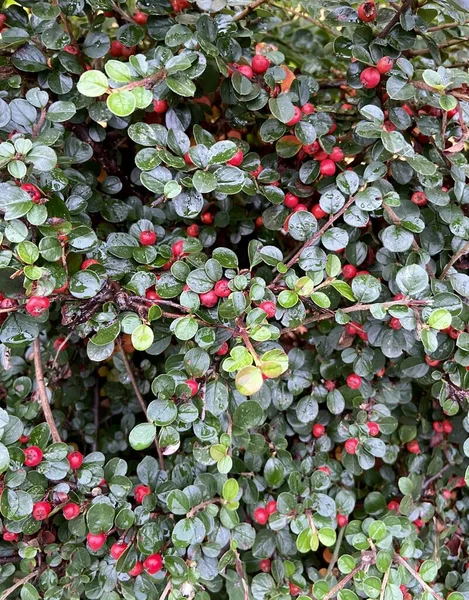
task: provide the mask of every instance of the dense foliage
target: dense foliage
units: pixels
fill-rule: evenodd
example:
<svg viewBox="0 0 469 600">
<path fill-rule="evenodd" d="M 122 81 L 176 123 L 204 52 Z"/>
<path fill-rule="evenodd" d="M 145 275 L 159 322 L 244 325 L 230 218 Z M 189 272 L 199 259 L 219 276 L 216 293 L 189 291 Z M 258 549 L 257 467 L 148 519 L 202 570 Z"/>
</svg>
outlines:
<svg viewBox="0 0 469 600">
<path fill-rule="evenodd" d="M 139 0 L 138 4 L 109 0 L 6 0 L 0 15 L 0 486 L 0 600 L 124 599 L 317 600 L 413 600 L 463 600 L 469 594 L 468 493 L 469 304 L 469 200 L 467 151 L 469 108 L 467 0 L 373 3 L 266 0 Z"/>
</svg>

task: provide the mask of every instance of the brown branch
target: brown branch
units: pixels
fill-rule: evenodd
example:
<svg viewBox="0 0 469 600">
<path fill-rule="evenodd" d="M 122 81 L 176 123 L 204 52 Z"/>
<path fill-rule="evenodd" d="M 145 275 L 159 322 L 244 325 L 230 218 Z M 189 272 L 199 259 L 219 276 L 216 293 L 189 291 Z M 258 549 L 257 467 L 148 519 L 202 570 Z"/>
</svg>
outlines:
<svg viewBox="0 0 469 600">
<path fill-rule="evenodd" d="M 456 39 L 448 40 L 437 45 L 437 49 L 444 49 L 455 45 L 464 44 L 469 42 L 469 38 L 462 38 Z M 425 49 L 408 50 L 406 53 L 407 56 L 420 56 L 425 55 L 430 53 L 430 48 L 423 48 Z"/>
<path fill-rule="evenodd" d="M 460 257 L 469 252 L 469 241 L 456 252 L 448 263 L 444 268 L 439 278 L 440 279 L 444 279 L 451 268 L 459 259 Z"/>
<path fill-rule="evenodd" d="M 194 516 L 201 510 L 212 504 L 219 504 L 221 503 L 221 499 L 217 498 L 213 498 L 215 499 L 206 500 L 195 506 L 188 512 L 186 516 L 187 518 L 191 518 Z"/>
<path fill-rule="evenodd" d="M 429 27 L 426 31 L 426 33 L 438 31 L 445 29 L 456 27 L 460 27 L 469 24 L 469 21 L 465 21 L 465 22 L 461 24 L 456 22 L 446 23 L 440 25 Z"/>
<path fill-rule="evenodd" d="M 396 554 L 394 558 L 395 562 L 399 563 L 402 566 L 411 573 L 412 576 L 418 581 L 422 588 L 428 592 L 437 600 L 445 600 L 439 594 L 432 589 L 432 587 L 427 584 L 421 577 L 400 555 Z"/>
<path fill-rule="evenodd" d="M 169 580 L 166 585 L 162 593 L 159 598 L 159 600 L 165 600 L 172 588 L 172 582 L 173 581 Z"/>
<path fill-rule="evenodd" d="M 58 432 L 52 412 L 48 399 L 44 378 L 41 354 L 40 341 L 37 337 L 33 344 L 33 353 L 38 395 L 44 416 L 51 432 L 53 442 L 57 443 L 62 441 Z"/>
<path fill-rule="evenodd" d="M 47 115 L 47 111 L 44 107 L 41 111 L 41 113 L 38 121 L 34 126 L 32 130 L 32 138 L 34 138 L 38 135 L 41 128 L 45 121 Z"/>
<path fill-rule="evenodd" d="M 346 527 L 341 527 L 338 534 L 333 553 L 331 560 L 328 566 L 325 578 L 326 580 L 331 575 L 338 558 L 339 553 Z"/>
<path fill-rule="evenodd" d="M 323 22 L 312 17 L 302 12 L 297 12 L 296 10 L 278 5 L 273 3 L 270 5 L 281 10 L 282 10 L 286 13 L 291 15 L 305 20 L 311 23 L 317 27 L 327 32 L 332 35 L 336 36 L 337 34 Z"/>
<path fill-rule="evenodd" d="M 36 570 L 31 572 L 31 573 L 19 580 L 11 586 L 11 587 L 4 591 L 0 597 L 0 600 L 4 600 L 12 593 L 18 588 L 20 587 L 39 574 L 39 570 L 37 568 Z"/>
<path fill-rule="evenodd" d="M 123 349 L 121 347 L 120 353 L 128 376 L 132 386 L 135 394 L 142 409 L 146 418 L 147 418 L 147 407 L 142 395 L 138 387 L 135 377 L 128 359 Z M 165 466 L 163 454 L 159 445 L 158 440 L 156 435 L 154 441 L 158 457 L 158 459 L 161 470 L 165 470 Z"/>
<path fill-rule="evenodd" d="M 382 30 L 382 31 L 377 34 L 376 38 L 385 38 L 391 30 L 400 20 L 400 15 L 404 12 L 409 8 L 411 4 L 411 0 L 404 0 L 402 6 L 398 9 L 394 15 L 388 23 Z"/>
<path fill-rule="evenodd" d="M 260 6 L 266 2 L 270 1 L 268 0 L 255 0 L 254 2 L 249 5 L 242 11 L 236 15 L 234 17 L 232 21 L 237 22 L 243 19 L 258 8 Z"/>
<path fill-rule="evenodd" d="M 325 233 L 334 222 L 342 216 L 355 200 L 355 197 L 352 196 L 338 212 L 330 217 L 323 227 L 316 232 L 311 239 L 304 243 L 302 246 L 286 264 L 287 268 L 290 268 L 297 263 L 303 251 L 310 246 Z M 280 280 L 283 274 L 279 273 L 274 279 L 268 287 L 271 288 Z"/>
<path fill-rule="evenodd" d="M 117 93 L 122 91 L 126 91 L 134 89 L 138 87 L 144 87 L 148 88 L 152 86 L 166 77 L 166 69 L 160 69 L 160 70 L 149 76 L 140 80 L 132 82 L 126 85 L 116 88 L 112 89 L 109 93 Z"/>
<path fill-rule="evenodd" d="M 335 596 L 345 586 L 359 571 L 363 569 L 365 563 L 361 562 L 349 573 L 337 584 L 323 597 L 323 600 L 329 600 Z"/>
<path fill-rule="evenodd" d="M 244 563 L 241 561 L 239 553 L 235 548 L 234 550 L 235 558 L 235 562 L 236 572 L 241 579 L 243 587 L 244 593 L 244 600 L 249 600 L 249 588 L 247 583 L 245 574 L 244 569 Z"/>
<path fill-rule="evenodd" d="M 385 573 L 382 581 L 380 593 L 379 600 L 384 600 L 385 596 L 386 587 L 389 579 L 391 567 L 389 567 L 386 571 Z"/>
</svg>

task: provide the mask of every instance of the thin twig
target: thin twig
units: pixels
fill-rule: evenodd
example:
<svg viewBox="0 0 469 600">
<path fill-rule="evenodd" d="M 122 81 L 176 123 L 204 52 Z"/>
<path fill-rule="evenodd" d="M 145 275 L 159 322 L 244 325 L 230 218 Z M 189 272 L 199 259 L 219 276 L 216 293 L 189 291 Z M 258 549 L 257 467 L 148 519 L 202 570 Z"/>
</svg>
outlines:
<svg viewBox="0 0 469 600">
<path fill-rule="evenodd" d="M 402 13 L 406 11 L 409 7 L 411 3 L 410 0 L 405 0 L 400 8 L 396 12 L 395 14 L 388 23 L 382 30 L 382 31 L 377 34 L 376 38 L 385 38 L 394 26 L 400 21 L 400 17 Z"/>
<path fill-rule="evenodd" d="M 165 600 L 165 599 L 171 590 L 172 588 L 172 583 L 171 578 L 167 583 L 162 593 L 159 598 L 159 600 Z"/>
<path fill-rule="evenodd" d="M 336 541 L 333 554 L 330 562 L 328 566 L 325 578 L 327 580 L 330 576 L 338 559 L 340 549 L 346 528 L 345 527 L 341 527 Z"/>
<path fill-rule="evenodd" d="M 34 126 L 32 130 L 32 138 L 34 138 L 38 135 L 41 128 L 45 121 L 47 115 L 47 111 L 44 107 L 41 111 L 41 113 L 38 121 Z"/>
<path fill-rule="evenodd" d="M 465 22 L 461 24 L 456 22 L 446 23 L 440 25 L 429 27 L 426 31 L 426 33 L 438 31 L 445 29 L 456 27 L 460 27 L 469 24 L 469 21 L 465 21 Z"/>
<path fill-rule="evenodd" d="M 32 579 L 36 576 L 38 575 L 39 571 L 37 568 L 36 570 L 32 572 L 28 575 L 19 580 L 9 588 L 3 592 L 1 596 L 0 595 L 0 600 L 4 600 L 12 593 L 18 588 Z"/>
<path fill-rule="evenodd" d="M 437 49 L 443 49 L 460 44 L 464 44 L 469 42 L 469 38 L 462 38 L 456 39 L 448 40 L 437 45 Z M 428 48 L 421 49 L 409 50 L 406 53 L 407 56 L 420 56 L 425 55 L 430 53 L 430 49 Z"/>
<path fill-rule="evenodd" d="M 271 2 L 271 6 L 272 6 L 281 10 L 291 15 L 305 20 L 311 23 L 317 27 L 327 32 L 332 35 L 336 36 L 337 34 L 330 28 L 326 24 L 321 21 L 301 12 L 297 12 L 296 10 L 278 5 Z"/>
<path fill-rule="evenodd" d="M 422 490 L 424 490 L 431 485 L 431 484 L 442 476 L 444 472 L 445 472 L 453 465 L 447 464 L 437 473 L 437 474 L 431 477 L 423 483 L 422 488 Z"/>
<path fill-rule="evenodd" d="M 195 506 L 188 512 L 186 516 L 187 518 L 191 518 L 193 517 L 201 510 L 212 504 L 217 504 L 221 503 L 221 499 L 219 498 L 213 498 L 215 499 L 206 500 Z"/>
<path fill-rule="evenodd" d="M 412 576 L 417 580 L 424 590 L 428 592 L 437 600 L 445 600 L 438 593 L 433 590 L 431 586 L 429 586 L 413 568 L 399 555 L 397 553 L 393 559 L 411 573 Z"/>
<path fill-rule="evenodd" d="M 37 337 L 33 344 L 33 351 L 35 371 L 37 386 L 37 390 L 43 413 L 52 435 L 53 442 L 57 443 L 62 441 L 58 432 L 52 412 L 48 399 L 44 378 L 41 354 L 40 341 Z"/>
<path fill-rule="evenodd" d="M 73 331 L 71 331 L 67 336 L 61 343 L 59 347 L 56 352 L 51 368 L 52 369 L 56 368 L 58 357 L 60 353 L 67 343 L 72 335 Z"/>
<path fill-rule="evenodd" d="M 379 600 L 384 600 L 387 583 L 389 579 L 391 567 L 388 567 L 388 568 L 385 573 L 382 582 L 381 587 Z"/>
<path fill-rule="evenodd" d="M 99 426 L 99 406 L 100 402 L 99 387 L 97 382 L 94 387 L 93 394 L 93 416 L 95 432 L 95 437 L 92 443 L 92 449 L 94 452 L 97 451 L 97 447 L 98 447 L 97 443 Z"/>
<path fill-rule="evenodd" d="M 249 588 L 246 579 L 243 563 L 240 558 L 239 552 L 234 548 L 235 558 L 235 562 L 236 572 L 241 579 L 243 587 L 244 593 L 244 600 L 249 600 Z"/>
<path fill-rule="evenodd" d="M 142 395 L 138 387 L 135 377 L 128 359 L 123 349 L 121 348 L 120 352 L 126 371 L 135 394 L 142 409 L 144 413 L 145 417 L 147 417 L 147 407 Z M 158 459 L 161 470 L 165 470 L 165 466 L 163 454 L 159 445 L 158 440 L 156 435 L 154 441 L 158 457 Z"/>
<path fill-rule="evenodd" d="M 255 0 L 254 2 L 249 5 L 242 11 L 236 15 L 234 17 L 232 21 L 237 22 L 243 19 L 258 8 L 260 6 L 266 2 L 270 1 L 268 0 Z"/>
<path fill-rule="evenodd" d="M 451 268 L 459 259 L 460 257 L 469 252 L 469 241 L 457 251 L 448 263 L 444 268 L 439 278 L 440 279 L 444 279 Z"/>
<path fill-rule="evenodd" d="M 323 597 L 323 600 L 329 600 L 335 596 L 359 571 L 363 569 L 364 565 L 362 561 L 358 566 L 357 566 L 349 573 L 337 584 Z"/>
</svg>

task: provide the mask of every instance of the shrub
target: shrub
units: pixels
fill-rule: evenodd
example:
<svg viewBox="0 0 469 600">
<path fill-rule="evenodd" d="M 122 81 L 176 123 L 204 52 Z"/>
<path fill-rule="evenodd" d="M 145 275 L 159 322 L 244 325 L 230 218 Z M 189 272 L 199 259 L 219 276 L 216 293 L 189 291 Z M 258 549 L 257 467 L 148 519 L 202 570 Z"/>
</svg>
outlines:
<svg viewBox="0 0 469 600">
<path fill-rule="evenodd" d="M 469 498 L 466 491 L 469 369 L 469 274 L 468 162 L 469 75 L 459 66 L 467 61 L 466 1 L 338 4 L 255 1 L 251 6 L 217 0 L 141 0 L 137 6 L 110 0 L 6 1 L 1 14 L 0 115 L 0 319 L 0 451 L 1 493 L 0 599 L 100 599 L 288 600 L 292 596 L 307 599 L 463 600 L 468 590 L 466 534 Z"/>
</svg>

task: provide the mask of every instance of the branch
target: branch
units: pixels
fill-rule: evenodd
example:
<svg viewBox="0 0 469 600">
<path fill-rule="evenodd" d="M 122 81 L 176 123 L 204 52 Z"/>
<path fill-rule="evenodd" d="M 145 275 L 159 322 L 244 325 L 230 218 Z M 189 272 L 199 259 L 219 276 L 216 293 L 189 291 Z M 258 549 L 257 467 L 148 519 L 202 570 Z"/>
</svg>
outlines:
<svg viewBox="0 0 469 600">
<path fill-rule="evenodd" d="M 464 44 L 469 42 L 469 38 L 462 38 L 456 39 L 448 40 L 437 45 L 437 49 L 442 49 L 450 47 L 455 45 Z M 408 50 L 406 53 L 407 56 L 418 56 L 425 55 L 430 53 L 430 48 L 423 48 L 425 49 Z"/>
<path fill-rule="evenodd" d="M 355 197 L 351 196 L 349 199 L 342 208 L 342 209 L 335 214 L 330 216 L 328 220 L 321 229 L 316 232 L 311 239 L 304 243 L 303 245 L 286 264 L 287 268 L 289 268 L 298 262 L 303 250 L 315 243 L 315 241 L 321 237 L 337 219 L 339 219 L 353 203 L 355 201 Z M 274 286 L 281 278 L 283 274 L 279 273 L 274 279 L 268 287 L 270 288 Z"/>
<path fill-rule="evenodd" d="M 32 130 L 32 138 L 38 137 L 37 136 L 42 126 L 43 125 L 47 115 L 47 111 L 44 107 L 41 111 L 41 113 L 38 121 L 34 126 Z"/>
<path fill-rule="evenodd" d="M 469 241 L 457 251 L 448 263 L 444 268 L 439 278 L 440 279 L 444 279 L 451 268 L 459 259 L 461 256 L 469 252 Z"/>
<path fill-rule="evenodd" d="M 317 27 L 327 32 L 331 35 L 338 35 L 334 31 L 321 21 L 313 18 L 308 15 L 301 12 L 297 12 L 296 10 L 278 5 L 273 3 L 270 5 L 281 10 L 282 10 L 286 13 L 291 15 L 305 20 L 311 23 Z"/>
<path fill-rule="evenodd" d="M 109 93 L 114 93 L 131 90 L 138 87 L 150 87 L 154 84 L 158 82 L 166 77 L 166 69 L 160 69 L 160 70 L 149 76 L 137 81 L 132 82 L 123 86 L 117 88 L 113 88 Z"/>
<path fill-rule="evenodd" d="M 172 582 L 173 581 L 169 580 L 164 589 L 162 593 L 159 598 L 159 600 L 165 600 L 165 599 L 171 590 L 172 588 Z"/>
<path fill-rule="evenodd" d="M 422 588 L 428 592 L 437 600 L 445 600 L 439 594 L 432 589 L 411 566 L 399 555 L 397 553 L 393 559 L 402 566 L 409 571 L 414 578 L 418 581 Z"/>
<path fill-rule="evenodd" d="M 389 567 L 386 571 L 383 578 L 380 593 L 379 600 L 384 600 L 385 596 L 386 587 L 389 579 L 391 567 Z"/>
<path fill-rule="evenodd" d="M 376 38 L 385 38 L 394 26 L 400 21 L 400 17 L 402 13 L 406 11 L 409 7 L 411 3 L 411 0 L 404 0 L 402 5 L 388 23 L 383 29 L 382 31 L 377 34 Z"/>
<path fill-rule="evenodd" d="M 51 432 L 53 442 L 58 443 L 62 441 L 56 426 L 55 422 L 48 399 L 44 378 L 41 354 L 40 341 L 37 337 L 33 344 L 33 354 L 34 358 L 35 374 L 37 382 L 37 389 L 41 406 L 47 423 Z"/>
<path fill-rule="evenodd" d="M 222 503 L 220 498 L 216 498 L 214 499 L 206 500 L 195 506 L 188 512 L 186 516 L 187 518 L 191 518 L 196 515 L 199 511 L 212 504 L 218 504 Z"/>
<path fill-rule="evenodd" d="M 244 600 L 249 600 L 249 588 L 247 583 L 245 574 L 244 572 L 243 563 L 240 558 L 239 552 L 235 549 L 234 551 L 235 555 L 235 562 L 236 572 L 241 579 L 243 587 L 244 593 Z"/>
<path fill-rule="evenodd" d="M 266 2 L 270 1 L 268 0 L 255 0 L 254 2 L 249 5 L 242 11 L 236 15 L 234 17 L 232 21 L 237 22 L 243 19 L 258 8 L 260 6 Z"/>
<path fill-rule="evenodd" d="M 19 580 L 9 588 L 3 592 L 1 596 L 0 595 L 0 600 L 4 600 L 14 591 L 19 587 L 26 583 L 33 578 L 38 575 L 39 571 L 40 570 L 35 570 L 28 575 Z"/>
<path fill-rule="evenodd" d="M 333 554 L 330 562 L 328 566 L 325 578 L 327 580 L 330 576 L 337 561 L 340 549 L 344 535 L 346 527 L 345 526 L 340 528 L 338 536 L 335 545 Z"/>
<path fill-rule="evenodd" d="M 337 584 L 323 597 L 323 600 L 329 600 L 335 596 L 359 571 L 363 569 L 365 563 L 361 562 L 349 573 Z"/>
<path fill-rule="evenodd" d="M 447 23 L 427 28 L 426 33 L 431 32 L 439 31 L 445 29 L 456 27 L 460 27 L 469 24 L 469 21 L 465 21 L 463 24 L 455 22 Z"/>
<path fill-rule="evenodd" d="M 142 409 L 144 413 L 145 417 L 147 417 L 147 407 L 142 395 L 141 394 L 139 389 L 129 361 L 123 349 L 121 347 L 120 353 L 127 373 L 135 394 Z M 161 470 L 166 470 L 165 467 L 164 458 L 156 436 L 154 441 L 158 457 L 158 459 Z"/>
</svg>

